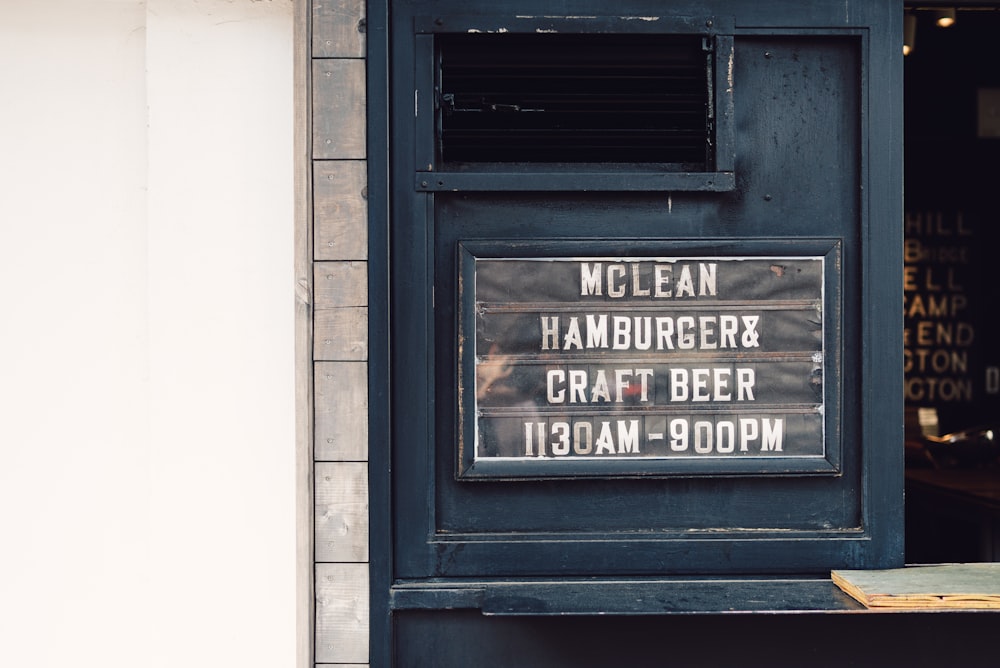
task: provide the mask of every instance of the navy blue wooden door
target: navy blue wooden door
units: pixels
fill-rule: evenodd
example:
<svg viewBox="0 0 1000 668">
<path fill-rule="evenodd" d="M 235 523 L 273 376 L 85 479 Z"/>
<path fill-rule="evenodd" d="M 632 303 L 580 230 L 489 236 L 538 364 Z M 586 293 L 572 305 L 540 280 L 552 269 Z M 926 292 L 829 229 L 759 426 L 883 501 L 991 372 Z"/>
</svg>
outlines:
<svg viewBox="0 0 1000 668">
<path fill-rule="evenodd" d="M 373 254 L 384 253 L 389 305 L 373 332 L 385 325 L 385 376 L 375 378 L 373 415 L 388 419 L 387 448 L 372 450 L 373 484 L 390 498 L 374 513 L 387 555 L 373 566 L 375 609 L 426 621 L 445 608 L 492 609 L 489 587 L 514 584 L 526 596 L 504 598 L 502 614 L 558 614 L 560 605 L 546 598 L 546 582 L 577 584 L 584 599 L 590 583 L 649 578 L 828 573 L 831 568 L 899 566 L 902 559 L 901 257 L 900 78 L 895 7 L 886 2 L 786 3 L 618 3 L 583 2 L 571 12 L 526 2 L 408 2 L 388 6 L 388 232 L 374 236 Z M 583 607 L 599 610 L 599 596 Z"/>
</svg>

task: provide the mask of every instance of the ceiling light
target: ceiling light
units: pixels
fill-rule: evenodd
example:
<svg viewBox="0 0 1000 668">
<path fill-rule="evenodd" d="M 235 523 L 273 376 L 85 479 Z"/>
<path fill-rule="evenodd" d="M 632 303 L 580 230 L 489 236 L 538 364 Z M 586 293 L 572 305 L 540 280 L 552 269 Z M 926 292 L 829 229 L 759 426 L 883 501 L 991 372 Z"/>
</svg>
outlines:
<svg viewBox="0 0 1000 668">
<path fill-rule="evenodd" d="M 953 7 L 952 9 L 945 9 L 935 10 L 933 14 L 936 25 L 943 28 L 951 27 L 956 22 L 956 11 Z"/>
</svg>

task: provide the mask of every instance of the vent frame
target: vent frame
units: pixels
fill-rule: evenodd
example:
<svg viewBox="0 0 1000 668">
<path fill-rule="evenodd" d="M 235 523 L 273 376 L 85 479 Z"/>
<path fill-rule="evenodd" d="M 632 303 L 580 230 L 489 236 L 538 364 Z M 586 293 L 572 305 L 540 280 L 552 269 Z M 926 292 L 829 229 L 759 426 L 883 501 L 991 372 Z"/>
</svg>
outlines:
<svg viewBox="0 0 1000 668">
<path fill-rule="evenodd" d="M 731 78 L 733 58 L 733 22 L 715 17 L 516 17 L 512 19 L 449 16 L 445 19 L 419 16 L 415 21 L 415 186 L 416 191 L 503 190 L 603 190 L 726 191 L 734 189 L 733 88 Z M 487 129 L 490 120 L 526 126 L 519 138 L 527 144 L 539 114 L 525 111 L 517 101 L 522 98 L 485 97 L 478 101 L 484 108 L 485 125 L 467 105 L 476 98 L 454 96 L 455 76 L 510 63 L 515 75 L 531 67 L 550 66 L 558 79 L 561 67 L 605 74 L 609 67 L 645 69 L 653 86 L 662 86 L 675 57 L 647 58 L 643 50 L 658 45 L 686 54 L 686 85 L 700 86 L 693 114 L 698 114 L 702 132 L 681 151 L 666 151 L 662 161 L 648 147 L 656 137 L 641 137 L 630 152 L 615 145 L 616 138 L 629 134 L 627 129 L 613 128 L 608 149 L 580 153 L 571 143 L 589 131 L 571 127 L 554 160 L 538 159 L 545 152 L 528 148 L 522 159 L 506 150 L 504 138 L 497 138 L 478 160 L 468 147 L 454 142 L 455 111 L 472 119 L 472 130 Z M 644 117 L 652 124 L 650 132 L 669 144 L 678 133 L 656 118 L 656 111 Z M 455 62 L 472 52 L 477 60 L 471 68 Z M 625 86 L 625 106 L 635 103 L 634 91 Z M 589 83 L 578 86 L 567 84 L 570 95 L 585 91 Z M 559 49 L 566 45 L 579 49 L 569 57 L 560 55 Z M 611 76 L 595 83 L 600 86 L 619 86 Z M 615 117 L 598 109 L 598 124 Z M 541 122 L 541 132 L 553 131 L 554 122 Z M 697 129 L 690 121 L 692 109 L 689 105 L 686 129 Z M 703 73 L 703 81 L 691 80 L 692 73 Z M 538 54 L 521 48 L 537 44 Z M 588 61 L 581 67 L 572 61 L 576 58 Z M 556 80 L 543 80 L 542 89 Z M 507 85 L 496 76 L 491 82 Z M 580 52 L 593 45 L 593 53 Z M 618 62 L 602 63 L 602 58 Z"/>
</svg>

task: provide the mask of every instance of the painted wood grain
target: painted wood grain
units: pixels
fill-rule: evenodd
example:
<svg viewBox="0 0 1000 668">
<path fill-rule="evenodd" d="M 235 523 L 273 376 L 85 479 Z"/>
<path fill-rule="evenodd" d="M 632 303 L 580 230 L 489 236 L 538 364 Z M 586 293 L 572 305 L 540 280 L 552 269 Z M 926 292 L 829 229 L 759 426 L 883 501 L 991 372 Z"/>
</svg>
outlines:
<svg viewBox="0 0 1000 668">
<path fill-rule="evenodd" d="M 316 643 L 315 656 L 317 663 L 367 663 L 369 655 L 369 578 L 368 565 L 364 563 L 322 563 L 316 565 Z"/>
<path fill-rule="evenodd" d="M 312 93 L 313 115 L 313 158 L 318 159 L 362 159 L 366 157 L 366 116 L 365 61 L 358 59 L 322 59 L 313 61 L 313 86 Z"/>
<path fill-rule="evenodd" d="M 319 262 L 314 264 L 313 297 L 315 310 L 367 305 L 367 262 L 347 261 L 345 262 Z"/>
<path fill-rule="evenodd" d="M 314 349 L 313 356 L 315 361 L 366 361 L 368 357 L 368 312 L 366 307 L 347 307 L 317 310 L 314 313 Z"/>
<path fill-rule="evenodd" d="M 312 55 L 317 58 L 346 57 L 360 58 L 365 55 L 366 43 L 365 0 L 313 0 L 312 5 L 313 32 L 312 45 Z"/>
<path fill-rule="evenodd" d="M 315 161 L 313 169 L 315 260 L 367 260 L 368 237 L 367 232 L 368 217 L 367 196 L 367 162 L 359 160 L 340 160 L 336 161 Z"/>
<path fill-rule="evenodd" d="M 315 465 L 315 557 L 317 562 L 366 562 L 368 558 L 369 530 L 368 503 L 368 466 L 366 462 L 320 462 Z"/>
<path fill-rule="evenodd" d="M 368 461 L 368 368 L 365 362 L 318 362 L 315 366 L 314 384 L 315 410 L 315 437 L 314 456 L 317 461 Z"/>
</svg>

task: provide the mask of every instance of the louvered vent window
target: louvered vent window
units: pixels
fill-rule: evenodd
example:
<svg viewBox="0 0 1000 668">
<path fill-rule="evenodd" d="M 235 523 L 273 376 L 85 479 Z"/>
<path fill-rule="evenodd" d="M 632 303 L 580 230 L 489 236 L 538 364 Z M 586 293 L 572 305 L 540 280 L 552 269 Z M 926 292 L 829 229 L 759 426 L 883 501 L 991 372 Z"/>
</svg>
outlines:
<svg viewBox="0 0 1000 668">
<path fill-rule="evenodd" d="M 705 171 L 711 158 L 712 122 L 710 40 L 698 35 L 602 34 L 457 34 L 439 35 L 439 114 L 438 155 L 446 163 L 659 163 L 677 171 Z"/>
</svg>

